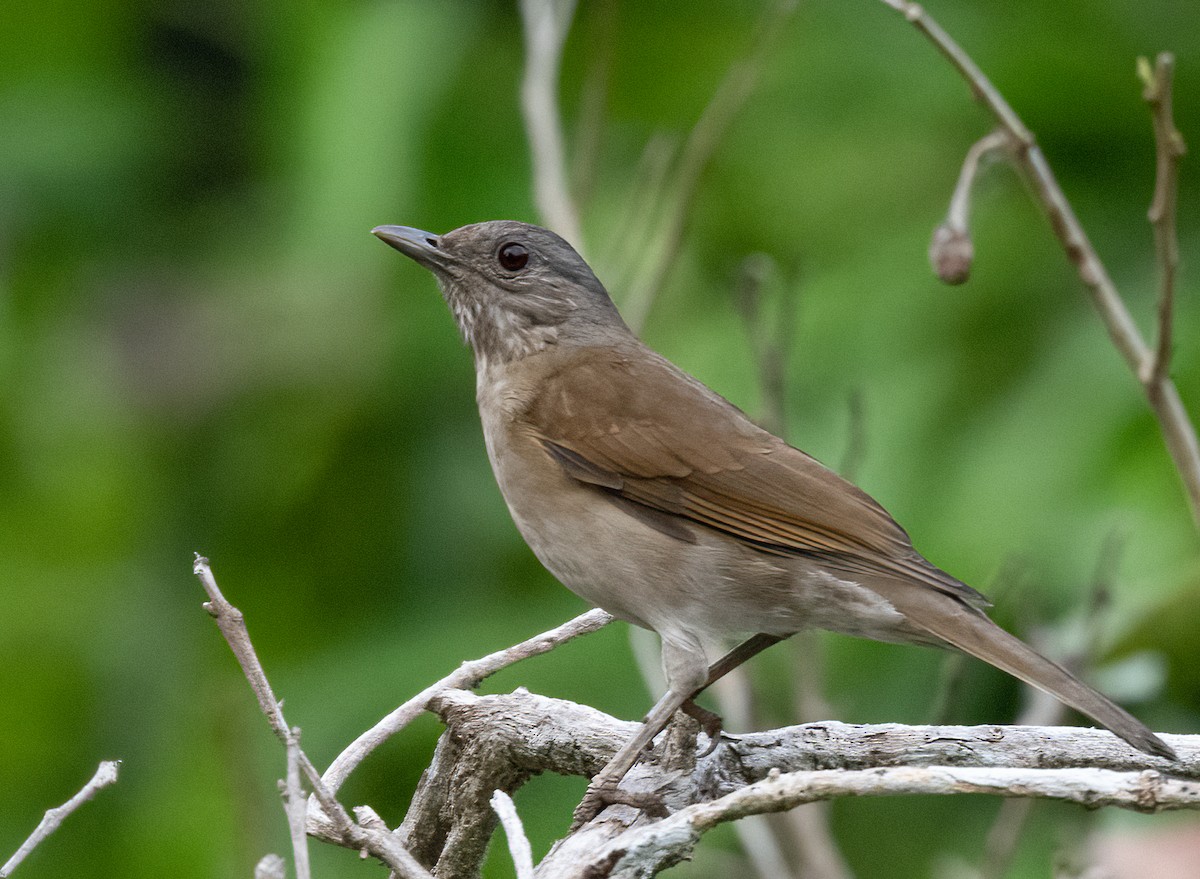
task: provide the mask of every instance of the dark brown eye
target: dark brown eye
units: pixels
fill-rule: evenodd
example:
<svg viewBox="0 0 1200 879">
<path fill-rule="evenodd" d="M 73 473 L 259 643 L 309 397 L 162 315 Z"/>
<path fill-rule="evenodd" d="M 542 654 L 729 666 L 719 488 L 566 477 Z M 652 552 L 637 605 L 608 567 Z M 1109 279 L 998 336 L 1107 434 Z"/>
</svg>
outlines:
<svg viewBox="0 0 1200 879">
<path fill-rule="evenodd" d="M 528 261 L 529 253 L 525 247 L 515 242 L 510 242 L 501 246 L 498 252 L 498 261 L 505 270 L 515 272 L 525 267 Z"/>
</svg>

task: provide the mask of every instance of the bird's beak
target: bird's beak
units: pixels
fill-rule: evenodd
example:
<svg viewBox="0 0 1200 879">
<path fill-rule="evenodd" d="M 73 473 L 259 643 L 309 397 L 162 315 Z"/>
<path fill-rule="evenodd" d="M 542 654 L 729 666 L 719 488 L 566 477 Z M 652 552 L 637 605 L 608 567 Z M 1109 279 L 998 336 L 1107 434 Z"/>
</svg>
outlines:
<svg viewBox="0 0 1200 879">
<path fill-rule="evenodd" d="M 402 253 L 429 269 L 444 268 L 449 261 L 445 253 L 441 250 L 438 236 L 416 228 L 394 225 L 382 225 L 371 230 L 372 234 Z"/>
</svg>

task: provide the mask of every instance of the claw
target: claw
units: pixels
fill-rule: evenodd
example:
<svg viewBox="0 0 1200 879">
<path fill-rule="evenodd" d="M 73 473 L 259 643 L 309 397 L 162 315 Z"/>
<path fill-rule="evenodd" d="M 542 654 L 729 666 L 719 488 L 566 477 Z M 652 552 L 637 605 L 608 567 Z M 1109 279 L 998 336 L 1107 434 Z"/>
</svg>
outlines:
<svg viewBox="0 0 1200 879">
<path fill-rule="evenodd" d="M 661 795 L 654 792 L 639 793 L 620 790 L 606 785 L 593 783 L 574 812 L 570 832 L 574 832 L 597 816 L 610 805 L 626 805 L 638 809 L 655 818 L 663 818 L 669 815 Z"/>
<path fill-rule="evenodd" d="M 697 756 L 702 758 L 712 753 L 719 745 L 723 729 L 723 721 L 721 716 L 700 706 L 689 698 L 682 706 L 680 710 L 700 723 L 702 729 L 708 737 L 709 743 L 706 749 Z"/>
</svg>

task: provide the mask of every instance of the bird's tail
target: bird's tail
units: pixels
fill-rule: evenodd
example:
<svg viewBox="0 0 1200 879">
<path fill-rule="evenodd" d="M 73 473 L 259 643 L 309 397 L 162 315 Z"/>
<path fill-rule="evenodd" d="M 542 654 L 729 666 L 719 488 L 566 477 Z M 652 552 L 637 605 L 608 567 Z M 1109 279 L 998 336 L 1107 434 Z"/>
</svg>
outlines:
<svg viewBox="0 0 1200 879">
<path fill-rule="evenodd" d="M 900 608 L 909 620 L 959 650 L 976 657 L 1053 696 L 1065 704 L 1090 717 L 1142 752 L 1172 760 L 1177 759 L 1175 752 L 1147 727 L 1128 712 L 1057 664 L 1046 658 L 996 624 L 981 611 L 947 600 L 945 596 L 917 593 L 909 588 L 907 596 L 920 606 Z"/>
</svg>

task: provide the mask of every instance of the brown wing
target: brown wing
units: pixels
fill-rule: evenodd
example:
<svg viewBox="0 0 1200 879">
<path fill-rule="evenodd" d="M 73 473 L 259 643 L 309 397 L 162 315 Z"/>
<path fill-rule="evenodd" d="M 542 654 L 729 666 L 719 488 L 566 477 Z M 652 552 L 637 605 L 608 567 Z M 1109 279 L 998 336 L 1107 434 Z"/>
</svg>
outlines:
<svg viewBox="0 0 1200 879">
<path fill-rule="evenodd" d="M 560 369 L 551 374 L 524 414 L 524 422 L 569 476 L 636 505 L 716 529 L 768 553 L 817 557 L 840 570 L 859 575 L 884 574 L 923 582 L 974 606 L 987 605 L 983 596 L 926 562 L 914 549 L 906 533 L 877 502 L 806 454 L 757 427 L 736 407 L 640 344 L 620 349 L 583 349 L 564 359 Z"/>
</svg>

